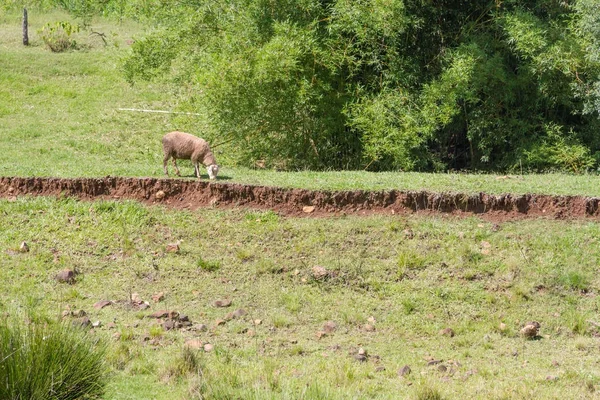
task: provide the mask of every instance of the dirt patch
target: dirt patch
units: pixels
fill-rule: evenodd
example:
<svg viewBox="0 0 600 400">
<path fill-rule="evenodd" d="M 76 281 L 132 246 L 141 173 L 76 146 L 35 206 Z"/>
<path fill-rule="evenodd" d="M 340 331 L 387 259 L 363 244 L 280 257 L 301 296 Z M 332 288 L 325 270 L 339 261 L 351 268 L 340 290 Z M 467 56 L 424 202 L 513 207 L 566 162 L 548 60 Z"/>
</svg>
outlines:
<svg viewBox="0 0 600 400">
<path fill-rule="evenodd" d="M 243 207 L 273 210 L 285 215 L 321 216 L 325 215 L 354 214 L 361 215 L 379 213 L 387 214 L 432 213 L 467 215 L 479 215 L 491 220 L 506 220 L 533 217 L 545 217 L 563 219 L 600 218 L 600 198 L 578 196 L 518 195 L 492 195 L 481 193 L 473 195 L 450 193 L 436 193 L 425 191 L 386 190 L 382 191 L 325 191 L 200 181 L 192 181 L 173 179 L 109 177 L 100 178 L 76 178 L 70 179 L 31 177 L 0 177 L 0 197 L 7 198 L 26 195 L 39 196 L 58 196 L 75 197 L 86 200 L 107 199 L 132 199 L 148 204 L 158 204 L 181 209 L 194 209 L 202 207 L 216 207 L 220 208 Z"/>
</svg>

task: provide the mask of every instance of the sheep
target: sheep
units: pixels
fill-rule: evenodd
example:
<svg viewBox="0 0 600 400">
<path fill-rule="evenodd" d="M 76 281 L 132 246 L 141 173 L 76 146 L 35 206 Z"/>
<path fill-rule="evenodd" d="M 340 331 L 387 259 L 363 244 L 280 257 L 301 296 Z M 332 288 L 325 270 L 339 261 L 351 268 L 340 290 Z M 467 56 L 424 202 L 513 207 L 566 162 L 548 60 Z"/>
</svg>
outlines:
<svg viewBox="0 0 600 400">
<path fill-rule="evenodd" d="M 216 164 L 216 160 L 208 144 L 205 140 L 190 134 L 178 131 L 174 131 L 166 134 L 162 139 L 163 151 L 164 152 L 163 163 L 164 172 L 168 177 L 167 161 L 172 157 L 176 175 L 180 177 L 180 172 L 176 163 L 176 159 L 190 159 L 193 163 L 196 177 L 200 179 L 199 161 L 207 167 L 207 171 L 210 179 L 216 179 L 220 167 Z"/>
</svg>

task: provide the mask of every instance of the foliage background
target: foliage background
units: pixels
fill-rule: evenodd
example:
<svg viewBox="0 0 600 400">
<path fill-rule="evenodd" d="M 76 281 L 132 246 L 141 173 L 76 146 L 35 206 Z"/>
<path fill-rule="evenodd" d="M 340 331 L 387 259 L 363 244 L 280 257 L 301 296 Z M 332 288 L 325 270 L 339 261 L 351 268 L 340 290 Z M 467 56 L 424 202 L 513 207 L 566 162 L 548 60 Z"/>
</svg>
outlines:
<svg viewBox="0 0 600 400">
<path fill-rule="evenodd" d="M 137 39 L 123 65 L 124 76 L 132 85 L 143 80 L 172 83 L 180 111 L 193 111 L 198 134 L 225 141 L 230 163 L 247 166 L 258 165 L 280 169 L 461 170 L 561 170 L 577 172 L 596 170 L 599 165 L 598 113 L 600 109 L 600 3 L 596 0 L 561 1 L 555 0 L 518 1 L 410 0 L 218 0 L 214 1 L 184 0 L 176 2 L 159 0 L 53 0 L 25 1 L 5 0 L 0 3 L 4 9 L 26 6 L 37 8 L 61 7 L 88 25 L 94 15 L 133 18 L 148 27 L 146 35 Z"/>
</svg>

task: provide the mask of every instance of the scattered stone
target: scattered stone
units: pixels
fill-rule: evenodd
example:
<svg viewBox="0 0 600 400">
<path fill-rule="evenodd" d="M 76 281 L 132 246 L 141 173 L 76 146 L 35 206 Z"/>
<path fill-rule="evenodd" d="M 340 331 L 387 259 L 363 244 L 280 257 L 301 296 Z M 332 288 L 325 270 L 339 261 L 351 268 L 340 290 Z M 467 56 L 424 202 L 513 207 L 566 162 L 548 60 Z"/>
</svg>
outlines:
<svg viewBox="0 0 600 400">
<path fill-rule="evenodd" d="M 260 319 L 256 319 L 253 321 L 255 326 L 261 325 L 262 324 L 262 320 Z"/>
<path fill-rule="evenodd" d="M 176 326 L 176 322 L 168 319 L 164 321 L 162 325 L 163 329 L 167 331 L 170 330 L 174 329 Z"/>
<path fill-rule="evenodd" d="M 430 366 L 437 365 L 442 363 L 442 360 L 437 360 L 433 359 L 435 360 L 431 360 L 427 362 L 427 365 Z"/>
<path fill-rule="evenodd" d="M 81 318 L 87 316 L 87 313 L 82 309 L 72 312 L 72 315 L 75 317 Z"/>
<path fill-rule="evenodd" d="M 363 354 L 358 354 L 354 356 L 355 360 L 359 361 L 360 362 L 366 362 L 367 360 L 367 356 Z"/>
<path fill-rule="evenodd" d="M 204 345 L 201 340 L 197 339 L 190 339 L 185 342 L 185 347 L 189 347 L 188 348 L 197 350 L 202 349 Z"/>
<path fill-rule="evenodd" d="M 187 322 L 189 321 L 189 317 L 186 315 L 182 314 L 178 316 L 180 317 L 178 318 L 180 322 Z"/>
<path fill-rule="evenodd" d="M 102 300 L 97 302 L 92 306 L 97 309 L 101 309 L 107 306 L 112 304 L 112 302 L 107 300 Z"/>
<path fill-rule="evenodd" d="M 455 332 L 450 328 L 448 327 L 443 329 L 438 333 L 443 336 L 453 337 L 455 336 Z"/>
<path fill-rule="evenodd" d="M 111 322 L 109 323 L 105 326 L 109 329 L 113 329 L 117 327 L 115 326 L 117 326 L 115 322 Z"/>
<path fill-rule="evenodd" d="M 219 319 L 215 321 L 215 326 L 218 326 L 225 325 L 226 321 L 222 319 Z"/>
<path fill-rule="evenodd" d="M 151 314 L 147 317 L 151 318 L 155 318 L 158 319 L 163 318 L 167 318 L 169 315 L 169 311 L 165 310 L 160 310 L 162 311 L 157 311 L 152 314 Z"/>
<path fill-rule="evenodd" d="M 168 312 L 168 318 L 173 319 L 173 320 L 180 319 L 180 316 L 178 312 L 173 310 Z M 187 320 L 187 317 L 186 318 Z"/>
<path fill-rule="evenodd" d="M 337 329 L 337 326 L 335 322 L 333 321 L 327 321 L 323 326 L 323 331 L 328 334 L 332 333 L 333 332 Z"/>
<path fill-rule="evenodd" d="M 499 327 L 500 332 L 505 332 L 507 328 L 506 324 L 505 323 L 501 323 L 500 322 Z"/>
<path fill-rule="evenodd" d="M 203 346 L 205 352 L 211 352 L 214 348 L 213 344 L 207 343 Z"/>
<path fill-rule="evenodd" d="M 256 334 L 255 330 L 251 329 L 248 329 L 246 333 L 249 337 L 254 337 Z"/>
<path fill-rule="evenodd" d="M 404 236 L 409 239 L 412 239 L 414 236 L 414 232 L 410 229 L 404 229 L 403 232 Z"/>
<path fill-rule="evenodd" d="M 314 279 L 319 280 L 324 278 L 328 276 L 328 272 L 324 267 L 320 266 L 316 266 L 312 267 L 312 275 Z"/>
<path fill-rule="evenodd" d="M 365 324 L 363 328 L 366 332 L 373 332 L 375 331 L 375 327 L 373 325 L 369 324 Z"/>
<path fill-rule="evenodd" d="M 234 318 L 233 316 L 233 312 L 229 312 L 231 313 L 226 314 L 224 318 L 222 318 L 226 321 L 229 321 L 233 319 Z"/>
<path fill-rule="evenodd" d="M 97 320 L 99 321 L 96 321 L 92 323 L 92 327 L 97 328 L 101 327 L 102 325 L 101 321 Z"/>
<path fill-rule="evenodd" d="M 21 253 L 25 253 L 30 251 L 28 244 L 24 241 L 20 244 L 19 250 Z"/>
<path fill-rule="evenodd" d="M 55 277 L 58 282 L 63 283 L 68 283 L 70 284 L 74 282 L 74 279 L 75 275 L 74 271 L 69 269 L 65 269 L 65 270 L 59 272 Z"/>
<path fill-rule="evenodd" d="M 62 313 L 62 317 L 63 319 L 72 315 L 71 311 L 67 310 L 64 310 Z"/>
<path fill-rule="evenodd" d="M 139 310 L 145 310 L 149 308 L 150 308 L 150 304 L 147 302 L 145 301 L 137 305 Z"/>
<path fill-rule="evenodd" d="M 411 369 L 408 365 L 404 365 L 398 372 L 398 375 L 401 377 L 409 375 L 411 373 Z"/>
<path fill-rule="evenodd" d="M 367 319 L 367 323 L 368 321 L 369 323 L 374 325 L 376 323 L 376 319 L 372 316 L 371 316 Z"/>
<path fill-rule="evenodd" d="M 112 335 L 115 340 L 120 340 L 121 336 L 121 333 L 120 332 L 116 332 Z"/>
<path fill-rule="evenodd" d="M 361 347 L 360 349 L 359 347 L 358 354 L 361 355 L 367 356 L 367 353 L 365 349 Z"/>
<path fill-rule="evenodd" d="M 197 324 L 199 325 L 194 325 L 192 328 L 192 330 L 203 332 L 208 330 L 208 326 L 204 324 Z"/>
<path fill-rule="evenodd" d="M 232 303 L 233 302 L 229 299 L 224 299 L 226 300 L 218 300 L 213 303 L 214 306 L 217 307 L 229 307 Z"/>
<path fill-rule="evenodd" d="M 326 332 L 322 331 L 318 331 L 315 335 L 317 339 L 321 339 L 322 337 L 326 336 Z"/>
<path fill-rule="evenodd" d="M 92 324 L 91 323 L 90 319 L 87 316 L 83 317 L 77 318 L 72 322 L 74 326 L 81 327 L 87 327 Z"/>
<path fill-rule="evenodd" d="M 161 302 L 164 298 L 164 293 L 162 292 L 158 292 L 160 293 L 155 294 L 152 296 L 152 300 L 156 303 Z"/>
<path fill-rule="evenodd" d="M 166 252 L 171 253 L 176 253 L 180 251 L 180 248 L 179 243 L 172 243 L 166 245 Z"/>
<path fill-rule="evenodd" d="M 304 206 L 303 209 L 302 209 L 304 213 L 313 213 L 315 210 L 315 206 Z"/>
<path fill-rule="evenodd" d="M 439 372 L 443 373 L 447 372 L 447 367 L 445 365 L 441 364 L 437 368 Z"/>
<path fill-rule="evenodd" d="M 375 372 L 382 372 L 386 370 L 387 369 L 383 366 L 377 366 L 375 370 Z"/>
<path fill-rule="evenodd" d="M 132 293 L 130 296 L 130 300 L 132 303 L 141 304 L 143 301 L 141 297 L 138 293 Z"/>
<path fill-rule="evenodd" d="M 548 375 L 547 377 L 546 375 L 546 380 L 550 381 L 554 381 L 558 380 L 558 376 Z"/>
<path fill-rule="evenodd" d="M 165 192 L 161 190 L 160 190 L 156 192 L 155 197 L 158 200 L 162 200 L 165 196 Z"/>
<path fill-rule="evenodd" d="M 539 322 L 535 321 L 531 321 L 533 322 L 527 322 L 520 332 L 522 336 L 528 339 L 534 338 L 538 335 L 540 327 L 540 326 Z"/>
</svg>

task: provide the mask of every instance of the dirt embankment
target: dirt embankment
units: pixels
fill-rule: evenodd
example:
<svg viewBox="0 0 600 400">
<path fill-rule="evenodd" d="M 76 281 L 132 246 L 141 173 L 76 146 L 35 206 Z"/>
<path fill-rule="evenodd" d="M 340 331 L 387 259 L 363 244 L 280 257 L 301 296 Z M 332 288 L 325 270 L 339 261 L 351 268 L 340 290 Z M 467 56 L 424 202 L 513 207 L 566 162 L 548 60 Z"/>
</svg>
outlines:
<svg viewBox="0 0 600 400">
<path fill-rule="evenodd" d="M 246 207 L 273 210 L 286 215 L 305 215 L 316 216 L 342 214 L 365 214 L 382 213 L 386 214 L 427 213 L 437 213 L 467 215 L 477 214 L 489 219 L 504 220 L 531 217 L 546 217 L 564 219 L 576 219 L 583 218 L 600 219 L 600 198 L 578 196 L 518 195 L 490 195 L 483 193 L 474 195 L 420 191 L 385 190 L 381 191 L 336 191 L 296 189 L 226 183 L 172 179 L 107 177 L 101 178 L 77 178 L 69 179 L 29 177 L 0 177 L 0 197 L 11 198 L 24 195 L 59 196 L 75 197 L 86 200 L 103 199 L 132 199 L 148 204 L 159 204 L 176 208 L 195 209 L 201 207 Z"/>
</svg>

